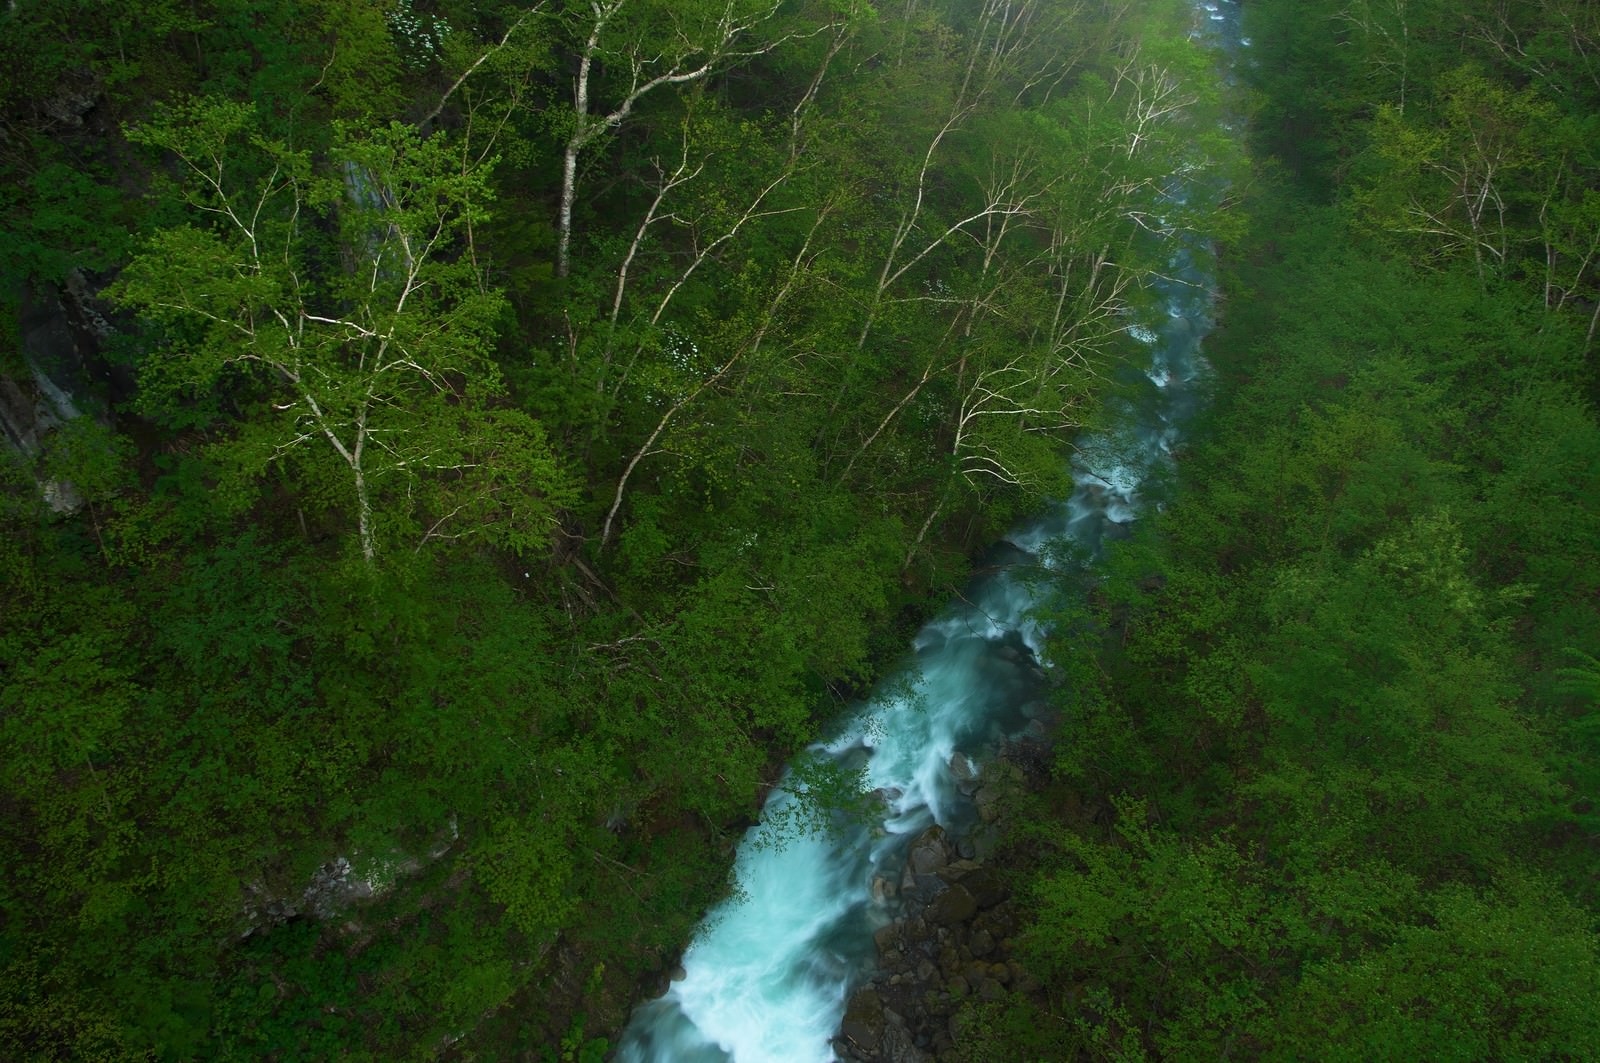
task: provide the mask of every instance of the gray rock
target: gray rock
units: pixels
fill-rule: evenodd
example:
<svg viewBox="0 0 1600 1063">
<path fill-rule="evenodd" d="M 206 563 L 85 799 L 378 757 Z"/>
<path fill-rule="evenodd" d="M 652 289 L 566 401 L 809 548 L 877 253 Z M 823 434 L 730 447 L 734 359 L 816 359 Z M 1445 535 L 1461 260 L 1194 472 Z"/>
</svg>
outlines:
<svg viewBox="0 0 1600 1063">
<path fill-rule="evenodd" d="M 963 922 L 972 918 L 978 910 L 978 905 L 973 895 L 964 884 L 958 883 L 943 892 L 929 905 L 927 915 L 930 920 L 945 925 L 950 925 Z"/>
<path fill-rule="evenodd" d="M 915 1045 L 914 1038 L 903 1024 L 893 1023 L 886 1026 L 882 1040 L 880 1058 L 887 1063 L 928 1063 L 929 1057 Z"/>
<path fill-rule="evenodd" d="M 86 72 L 64 80 L 52 93 L 38 104 L 40 111 L 54 122 L 66 128 L 76 129 L 83 127 L 85 115 L 95 107 L 100 95 L 100 87 L 97 79 Z"/>
<path fill-rule="evenodd" d="M 908 863 L 916 875 L 932 874 L 948 862 L 949 856 L 945 841 L 945 830 L 936 824 L 924 831 L 913 843 L 909 852 Z"/>
<path fill-rule="evenodd" d="M 979 907 L 988 908 L 1000 903 L 1007 895 L 1007 890 L 998 873 L 989 867 L 981 867 L 962 878 L 961 884 L 973 897 Z"/>
<path fill-rule="evenodd" d="M 962 793 L 970 796 L 977 783 L 978 772 L 972 761 L 964 754 L 957 752 L 952 755 L 949 765 L 951 775 L 958 788 Z"/>
<path fill-rule="evenodd" d="M 970 873 L 978 869 L 980 865 L 971 859 L 961 858 L 951 862 L 937 872 L 938 876 L 947 883 L 953 883 L 959 881 Z"/>
<path fill-rule="evenodd" d="M 983 823 L 974 828 L 970 835 L 973 852 L 973 859 L 980 862 L 990 859 L 997 852 L 1002 841 L 1001 831 L 991 823 Z"/>
<path fill-rule="evenodd" d="M 865 1053 L 875 1053 L 880 1045 L 886 1026 L 883 1002 L 877 991 L 870 988 L 863 988 L 856 991 L 849 1000 L 840 1030 L 841 1036 L 858 1050 Z"/>
</svg>

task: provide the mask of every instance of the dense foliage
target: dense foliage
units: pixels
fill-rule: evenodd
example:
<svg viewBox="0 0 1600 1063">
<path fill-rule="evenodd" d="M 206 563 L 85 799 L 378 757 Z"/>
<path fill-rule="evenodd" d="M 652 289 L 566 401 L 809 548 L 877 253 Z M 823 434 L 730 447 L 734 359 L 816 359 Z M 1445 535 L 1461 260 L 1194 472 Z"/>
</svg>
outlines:
<svg viewBox="0 0 1600 1063">
<path fill-rule="evenodd" d="M 1258 0 L 1245 8 L 1252 49 L 1243 73 L 1257 93 L 1258 177 L 1238 190 L 1253 232 L 1227 245 L 1222 328 L 1211 339 L 1216 402 L 1163 513 L 1114 552 L 1094 604 L 1101 626 L 1063 622 L 1054 653 L 1073 677 L 1053 788 L 1036 809 L 1028 948 L 1048 1001 L 974 1016 L 968 1058 L 1581 1059 L 1600 1057 L 1600 825 L 1593 799 L 1600 782 L 1600 430 L 1596 349 L 1600 83 L 1592 66 L 1600 36 L 1593 5 Z"/>
<path fill-rule="evenodd" d="M 1139 228 L 1192 226 L 1207 206 L 1162 204 L 1165 175 L 1223 165 L 1213 69 L 1186 37 L 1192 12 L 1179 3 L 909 0 L 550 0 L 537 4 L 340 0 L 99 3 L 21 0 L 0 11 L 0 256 L 8 265 L 0 325 L 12 353 L 20 322 L 69 288 L 110 319 L 83 375 L 101 382 L 98 408 L 1 466 L 0 827 L 0 1055 L 16 1059 L 405 1058 L 595 1052 L 642 971 L 661 965 L 723 882 L 730 843 L 781 763 L 900 640 L 904 622 L 960 572 L 966 549 L 1062 482 L 1066 433 L 1092 420 L 1149 268 Z M 1457 525 L 1432 516 L 1405 551 L 1452 550 Z M 39 485 L 69 483 L 81 507 L 54 512 Z M 1555 791 L 1536 761 L 1526 769 L 1538 800 Z M 6 385 L 34 372 L 8 352 Z M 1450 900 L 1467 919 L 1477 894 Z"/>
</svg>

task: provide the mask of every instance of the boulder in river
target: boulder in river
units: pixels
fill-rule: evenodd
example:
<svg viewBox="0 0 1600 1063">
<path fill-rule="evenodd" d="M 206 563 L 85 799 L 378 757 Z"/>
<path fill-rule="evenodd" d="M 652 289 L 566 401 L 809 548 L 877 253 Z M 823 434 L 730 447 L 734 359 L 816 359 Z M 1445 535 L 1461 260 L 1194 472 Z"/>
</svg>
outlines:
<svg viewBox="0 0 1600 1063">
<path fill-rule="evenodd" d="M 848 1042 L 863 1053 L 876 1053 L 885 1027 L 883 1003 L 877 991 L 868 986 L 856 991 L 850 998 L 840 1029 L 840 1035 Z"/>
<path fill-rule="evenodd" d="M 971 760 L 963 753 L 957 752 L 952 755 L 949 764 L 949 770 L 959 792 L 966 796 L 970 796 L 976 790 L 978 783 L 978 773 Z"/>
<path fill-rule="evenodd" d="M 933 874 L 949 861 L 949 851 L 946 844 L 944 828 L 934 825 L 925 830 L 912 844 L 908 858 L 910 869 L 917 875 Z"/>
<path fill-rule="evenodd" d="M 964 922 L 970 919 L 977 913 L 978 905 L 972 893 L 961 882 L 943 892 L 931 902 L 928 908 L 927 917 L 932 921 L 947 926 Z"/>
<path fill-rule="evenodd" d="M 1006 888 L 998 873 L 991 867 L 983 866 L 976 869 L 961 878 L 961 886 L 972 895 L 977 905 L 983 908 L 990 908 L 1004 900 L 1007 894 Z"/>
</svg>

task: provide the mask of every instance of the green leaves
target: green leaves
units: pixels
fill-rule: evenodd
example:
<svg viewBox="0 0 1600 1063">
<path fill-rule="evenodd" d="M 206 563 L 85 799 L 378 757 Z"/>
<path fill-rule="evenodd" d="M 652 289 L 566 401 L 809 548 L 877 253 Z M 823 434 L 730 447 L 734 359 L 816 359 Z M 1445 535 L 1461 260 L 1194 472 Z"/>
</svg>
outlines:
<svg viewBox="0 0 1600 1063">
<path fill-rule="evenodd" d="M 1030 835 L 1046 845 L 1033 879 L 1030 965 L 1048 977 L 1048 1012 L 1081 1018 L 1041 1019 L 1056 1059 L 1144 1052 L 1163 1056 L 1368 1059 L 1391 1054 L 1523 1058 L 1592 1055 L 1596 1028 L 1584 1009 L 1600 954 L 1586 911 L 1593 898 L 1590 803 L 1600 748 L 1594 745 L 1585 660 L 1566 651 L 1600 630 L 1585 562 L 1595 537 L 1593 411 L 1580 402 L 1582 337 L 1539 306 L 1544 284 L 1480 283 L 1471 266 L 1424 274 L 1353 239 L 1340 214 L 1310 214 L 1281 190 L 1251 196 L 1258 236 L 1231 253 L 1226 325 L 1208 344 L 1224 386 L 1165 512 L 1113 552 L 1098 596 L 1112 636 L 1103 646 L 1061 635 L 1054 656 L 1080 662 L 1057 769 L 1070 783 Z M 1375 120 L 1393 124 L 1385 150 L 1461 152 L 1415 102 Z M 1504 88 L 1459 83 L 1458 122 L 1490 137 L 1475 101 L 1513 110 L 1533 103 Z M 1512 152 L 1505 165 L 1538 168 L 1544 161 Z"/>
<path fill-rule="evenodd" d="M 483 284 L 471 247 L 474 227 L 487 219 L 487 167 L 441 136 L 426 138 L 398 123 L 359 132 L 338 126 L 334 147 L 314 168 L 312 157 L 259 136 L 251 108 L 223 100 L 199 100 L 177 107 L 129 136 L 174 154 L 183 172 L 179 195 L 208 226 L 185 225 L 160 231 L 118 282 L 117 298 L 183 333 L 150 360 L 142 377 L 148 403 L 180 389 L 193 394 L 221 386 L 252 411 L 235 433 L 212 446 L 211 454 L 241 486 L 279 462 L 296 469 L 312 501 L 353 515 L 362 556 L 371 563 L 381 549 L 479 537 L 528 550 L 547 539 L 568 488 L 538 423 L 518 412 L 494 409 L 503 389 L 489 353 L 505 303 Z M 341 236 L 335 244 L 324 243 L 312 222 L 320 213 Z"/>
<path fill-rule="evenodd" d="M 1441 890 L 1426 899 L 1426 920 L 1402 929 L 1387 948 L 1356 961 L 1331 961 L 1311 966 L 1290 1002 L 1275 1056 L 1289 1058 L 1312 1051 L 1325 1058 L 1357 1060 L 1390 1053 L 1448 1059 L 1583 1057 L 1600 1050 L 1600 1024 L 1585 1004 L 1600 988 L 1600 945 L 1583 915 L 1553 892 L 1549 883 L 1519 876 L 1508 879 L 1495 894 L 1483 895 L 1462 887 Z"/>
</svg>

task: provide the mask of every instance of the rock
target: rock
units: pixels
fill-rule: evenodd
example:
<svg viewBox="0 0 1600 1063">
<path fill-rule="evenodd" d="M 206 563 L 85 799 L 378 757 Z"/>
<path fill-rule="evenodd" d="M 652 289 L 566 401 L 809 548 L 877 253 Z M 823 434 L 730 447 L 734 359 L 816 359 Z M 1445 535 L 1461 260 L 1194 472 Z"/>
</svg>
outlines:
<svg viewBox="0 0 1600 1063">
<path fill-rule="evenodd" d="M 970 950 L 975 957 L 981 958 L 989 955 L 994 950 L 995 944 L 993 938 L 987 931 L 980 928 L 974 932 L 970 939 Z"/>
<path fill-rule="evenodd" d="M 895 883 L 889 879 L 882 876 L 874 876 L 871 882 L 871 895 L 875 904 L 884 905 L 898 894 L 898 889 Z"/>
<path fill-rule="evenodd" d="M 985 823 L 993 824 L 999 817 L 998 801 L 999 796 L 995 788 L 991 786 L 985 786 L 976 791 L 974 798 L 981 820 Z"/>
<path fill-rule="evenodd" d="M 945 833 L 942 827 L 935 825 L 923 832 L 912 844 L 908 858 L 908 864 L 915 874 L 920 875 L 932 874 L 947 863 L 949 857 L 945 842 Z"/>
<path fill-rule="evenodd" d="M 880 1058 L 887 1063 L 927 1063 L 929 1057 L 917 1047 L 911 1034 L 902 1023 L 891 1023 L 886 1026 L 881 1042 Z"/>
<path fill-rule="evenodd" d="M 990 974 L 993 979 L 1003 985 L 1010 983 L 1012 979 L 1011 971 L 1007 965 L 1003 963 L 996 963 L 990 966 Z"/>
<path fill-rule="evenodd" d="M 980 865 L 970 859 L 960 858 L 953 861 L 937 871 L 937 875 L 944 881 L 948 883 L 953 883 L 960 880 L 968 874 L 978 869 Z"/>
<path fill-rule="evenodd" d="M 56 86 L 55 91 L 38 103 L 39 110 L 56 124 L 70 129 L 78 129 L 84 125 L 84 117 L 94 108 L 100 97 L 100 84 L 94 76 L 85 72 L 73 75 Z"/>
<path fill-rule="evenodd" d="M 991 823 L 982 823 L 975 827 L 970 834 L 974 860 L 981 862 L 991 859 L 998 850 L 1002 840 L 1001 831 Z"/>
<path fill-rule="evenodd" d="M 925 957 L 918 965 L 916 972 L 916 978 L 919 982 L 926 983 L 932 983 L 938 973 L 933 963 Z"/>
<path fill-rule="evenodd" d="M 981 867 L 964 876 L 961 880 L 961 886 L 971 894 L 979 907 L 990 908 L 1004 900 L 1007 894 L 1006 888 L 998 873 L 989 867 Z"/>
<path fill-rule="evenodd" d="M 688 976 L 685 968 L 681 963 L 674 966 L 670 975 L 670 982 L 676 982 L 682 981 Z"/>
<path fill-rule="evenodd" d="M 857 989 L 850 999 L 840 1029 L 841 1036 L 858 1050 L 865 1053 L 876 1053 L 886 1028 L 883 1003 L 877 991 L 870 988 Z"/>
<path fill-rule="evenodd" d="M 314 874 L 302 897 L 302 907 L 320 920 L 329 920 L 342 913 L 346 907 L 354 902 L 371 898 L 375 892 L 371 883 L 353 874 L 352 865 L 347 858 L 340 856 L 319 868 Z"/>
<path fill-rule="evenodd" d="M 1002 1000 L 1006 997 L 1005 989 L 999 982 L 992 978 L 985 978 L 977 989 L 976 994 L 981 1000 L 992 1002 Z"/>
<path fill-rule="evenodd" d="M 961 975 L 956 975 L 947 980 L 944 990 L 954 999 L 959 1000 L 965 998 L 970 992 L 970 986 L 967 980 Z"/>
<path fill-rule="evenodd" d="M 927 915 L 930 920 L 945 925 L 951 925 L 967 921 L 975 915 L 979 907 L 973 895 L 964 884 L 958 883 L 937 896 L 929 906 Z"/>
<path fill-rule="evenodd" d="M 897 923 L 890 923 L 878 929 L 873 935 L 876 948 L 880 955 L 885 954 L 894 949 L 900 940 L 901 924 Z"/>
<path fill-rule="evenodd" d="M 977 781 L 977 772 L 971 760 L 963 753 L 957 752 L 952 755 L 949 765 L 950 773 L 960 792 L 969 796 L 972 791 L 969 787 L 975 788 Z"/>
</svg>

